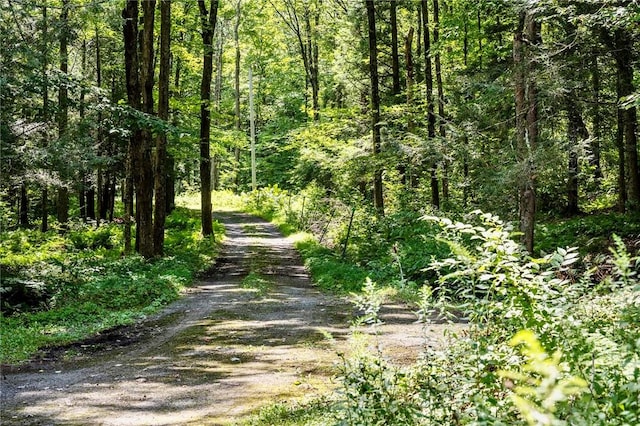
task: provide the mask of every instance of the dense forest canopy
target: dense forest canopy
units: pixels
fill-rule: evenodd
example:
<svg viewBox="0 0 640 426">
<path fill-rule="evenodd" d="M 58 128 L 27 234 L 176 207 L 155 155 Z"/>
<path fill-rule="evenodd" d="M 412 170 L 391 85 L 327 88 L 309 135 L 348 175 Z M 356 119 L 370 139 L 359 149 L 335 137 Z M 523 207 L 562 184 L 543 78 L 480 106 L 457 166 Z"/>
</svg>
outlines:
<svg viewBox="0 0 640 426">
<path fill-rule="evenodd" d="M 446 329 L 443 348 L 425 341 L 418 361 L 405 367 L 391 364 L 379 352 L 341 356 L 340 392 L 306 406 L 275 407 L 271 414 L 315 416 L 315 424 L 640 425 L 640 178 L 638 147 L 640 0 L 0 0 L 0 363 L 23 362 L 43 348 L 65 344 L 145 317 L 182 296 L 200 275 L 233 271 L 235 281 L 223 283 L 258 299 L 286 284 L 269 281 L 278 268 L 261 258 L 268 248 L 244 247 L 261 238 L 280 246 L 275 230 L 266 236 L 241 212 L 211 213 L 228 206 L 273 220 L 290 233 L 314 285 L 330 293 L 353 293 L 360 318 L 351 330 L 363 327 L 375 338 L 382 302 L 391 295 L 415 310 L 427 329 L 436 322 Z M 234 216 L 234 250 L 243 251 L 244 267 L 233 253 L 215 265 L 221 235 Z M 330 344 L 335 337 L 323 332 L 323 342 L 305 340 L 301 345 Z M 262 424 L 299 424 L 272 417 Z M 234 299 L 233 303 L 251 311 L 256 305 Z"/>
<path fill-rule="evenodd" d="M 137 226 L 135 249 L 147 257 L 162 253 L 163 214 L 171 210 L 176 192 L 203 189 L 203 233 L 212 234 L 210 190 L 227 189 L 239 192 L 251 189 L 250 128 L 254 124 L 258 187 L 274 185 L 297 192 L 311 186 L 348 204 L 373 205 L 379 214 L 412 206 L 452 210 L 478 208 L 519 220 L 525 246 L 533 251 L 535 215 L 572 215 L 604 209 L 637 211 L 640 205 L 640 184 L 637 149 L 637 77 L 640 7 L 636 1 L 543 0 L 537 1 L 426 0 L 422 1 L 269 0 L 189 1 L 5 0 L 0 11 L 3 38 L 1 83 L 2 177 L 0 185 L 4 226 L 65 227 L 70 219 L 120 220 Z M 250 73 L 255 112 L 249 111 Z"/>
</svg>

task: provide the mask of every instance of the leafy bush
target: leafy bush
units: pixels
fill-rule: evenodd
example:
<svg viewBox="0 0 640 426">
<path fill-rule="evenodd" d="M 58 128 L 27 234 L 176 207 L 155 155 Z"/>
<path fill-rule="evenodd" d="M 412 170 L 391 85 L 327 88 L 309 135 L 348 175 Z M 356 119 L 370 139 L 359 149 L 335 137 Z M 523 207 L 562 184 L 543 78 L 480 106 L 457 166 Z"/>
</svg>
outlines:
<svg viewBox="0 0 640 426">
<path fill-rule="evenodd" d="M 615 244 L 608 261 L 612 274 L 595 288 L 590 275 L 571 270 L 578 260 L 576 249 L 558 249 L 543 258 L 531 258 L 509 237 L 510 228 L 494 216 L 476 211 L 465 223 L 434 217 L 424 218 L 442 227 L 439 239 L 449 245 L 453 256 L 432 262 L 431 269 L 438 274 L 438 285 L 432 290 L 425 286 L 420 293 L 418 317 L 429 322 L 434 313 L 459 313 L 470 321 L 463 333 L 452 335 L 446 344 L 439 348 L 426 347 L 421 360 L 405 371 L 393 366 L 374 353 L 348 362 L 342 376 L 344 390 L 341 417 L 346 424 L 411 424 L 558 425 L 570 424 L 615 425 L 638 424 L 640 420 L 640 325 L 640 286 L 637 280 L 638 260 L 628 255 L 621 239 L 613 236 Z M 572 282 L 562 278 L 572 276 Z"/>
<path fill-rule="evenodd" d="M 183 288 L 195 278 L 196 274 L 212 263 L 217 249 L 213 240 L 202 238 L 199 231 L 200 225 L 197 211 L 178 207 L 168 218 L 164 258 L 147 261 L 137 255 L 121 257 L 121 229 L 115 225 L 102 225 L 97 229 L 79 223 L 63 236 L 53 232 L 43 234 L 37 231 L 19 230 L 4 233 L 0 243 L 2 307 L 0 318 L 0 362 L 18 362 L 28 358 L 38 349 L 45 346 L 64 343 L 84 337 L 103 329 L 127 323 L 157 310 L 178 297 Z M 214 230 L 220 235 L 223 230 L 217 222 Z"/>
</svg>

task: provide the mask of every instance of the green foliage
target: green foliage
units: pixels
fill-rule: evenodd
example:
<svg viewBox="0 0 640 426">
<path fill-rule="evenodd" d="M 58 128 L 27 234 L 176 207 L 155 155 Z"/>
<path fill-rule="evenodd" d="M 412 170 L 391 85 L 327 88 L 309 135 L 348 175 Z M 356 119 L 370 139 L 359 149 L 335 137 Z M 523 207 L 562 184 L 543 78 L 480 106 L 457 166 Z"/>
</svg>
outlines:
<svg viewBox="0 0 640 426">
<path fill-rule="evenodd" d="M 345 425 L 413 425 L 418 423 L 420 407 L 416 383 L 413 377 L 403 370 L 385 362 L 381 356 L 371 356 L 361 355 L 344 361 L 342 376 L 342 387 L 340 391 L 343 399 L 343 405 L 339 414 L 342 419 L 336 424 Z"/>
<path fill-rule="evenodd" d="M 628 254 L 621 239 L 614 236 L 615 247 L 606 261 L 612 272 L 599 284 L 594 284 L 592 274 L 574 269 L 579 263 L 576 249 L 558 249 L 543 258 L 532 258 L 510 238 L 510 228 L 494 215 L 474 212 L 466 223 L 430 216 L 424 218 L 441 227 L 439 239 L 450 247 L 450 257 L 433 260 L 431 267 L 438 277 L 437 285 L 421 287 L 417 303 L 419 320 L 429 323 L 437 317 L 455 319 L 461 315 L 469 321 L 462 333 L 449 333 L 446 343 L 439 347 L 426 345 L 421 360 L 403 369 L 383 359 L 380 353 L 359 353 L 344 361 L 341 376 L 342 386 L 338 392 L 341 404 L 326 411 L 337 418 L 332 424 L 398 424 L 563 425 L 572 424 L 617 425 L 636 424 L 640 419 L 640 366 L 639 349 L 640 287 L 637 280 L 638 260 Z M 366 319 L 374 321 L 382 302 L 381 291 L 369 278 L 355 301 Z"/>
<path fill-rule="evenodd" d="M 265 278 L 256 272 L 252 271 L 241 281 L 241 287 L 256 290 L 259 295 L 264 295 L 273 288 L 274 283 Z"/>
<path fill-rule="evenodd" d="M 640 221 L 637 215 L 633 214 L 607 213 L 601 213 L 590 215 L 582 216 L 560 221 L 556 220 L 545 221 L 536 227 L 536 251 L 543 253 L 548 253 L 554 250 L 554 247 L 570 245 L 580 247 L 581 253 L 602 253 L 605 246 L 611 245 L 610 236 L 614 233 L 624 238 L 625 237 L 640 234 Z"/>
<path fill-rule="evenodd" d="M 86 337 L 101 330 L 133 321 L 151 313 L 179 297 L 182 290 L 193 281 L 197 273 L 212 263 L 216 248 L 214 241 L 200 237 L 198 212 L 178 207 L 167 219 L 166 257 L 148 261 L 138 256 L 122 257 L 120 251 L 122 234 L 119 225 L 102 225 L 98 229 L 77 223 L 64 236 L 54 232 L 43 234 L 37 231 L 21 230 L 4 232 L 0 244 L 2 301 L 0 362 L 20 362 L 33 355 L 36 350 L 47 346 L 61 344 Z M 221 226 L 216 223 L 216 233 L 222 233 Z"/>
</svg>

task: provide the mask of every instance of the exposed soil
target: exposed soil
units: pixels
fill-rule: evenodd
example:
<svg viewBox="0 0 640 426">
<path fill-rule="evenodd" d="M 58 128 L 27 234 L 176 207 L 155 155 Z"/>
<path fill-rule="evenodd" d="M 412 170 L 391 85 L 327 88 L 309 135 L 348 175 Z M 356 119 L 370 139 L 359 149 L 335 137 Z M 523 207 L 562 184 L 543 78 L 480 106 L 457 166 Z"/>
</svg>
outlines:
<svg viewBox="0 0 640 426">
<path fill-rule="evenodd" d="M 227 236 L 220 256 L 210 275 L 189 289 L 184 297 L 155 316 L 133 326 L 113 329 L 82 342 L 44 352 L 28 364 L 4 368 L 1 383 L 0 425 L 235 425 L 260 407 L 273 402 L 313 397 L 337 386 L 335 376 L 341 353 L 348 350 L 353 307 L 344 299 L 320 293 L 313 285 L 290 241 L 280 235 L 271 224 L 245 214 L 226 212 L 216 215 L 226 226 Z M 385 324 L 379 327 L 375 342 L 389 358 L 401 364 L 414 361 L 424 343 L 435 343 L 441 333 L 437 326 L 426 335 L 409 309 L 400 305 L 386 305 L 381 313 Z M 245 279 L 251 271 L 261 285 L 251 287 L 253 280 Z"/>
</svg>

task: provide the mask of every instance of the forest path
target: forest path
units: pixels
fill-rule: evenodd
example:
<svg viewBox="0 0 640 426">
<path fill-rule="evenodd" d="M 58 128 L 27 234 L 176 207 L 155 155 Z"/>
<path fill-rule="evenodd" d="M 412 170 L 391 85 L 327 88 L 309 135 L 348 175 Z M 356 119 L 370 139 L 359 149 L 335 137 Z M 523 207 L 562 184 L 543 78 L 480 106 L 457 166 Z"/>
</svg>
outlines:
<svg viewBox="0 0 640 426">
<path fill-rule="evenodd" d="M 98 338 L 67 348 L 61 356 L 5 371 L 1 383 L 0 425 L 221 425 L 236 424 L 264 404 L 316 395 L 336 386 L 334 378 L 340 358 L 337 353 L 347 351 L 353 308 L 345 299 L 323 294 L 314 288 L 290 240 L 282 236 L 272 224 L 242 213 L 220 212 L 215 215 L 226 227 L 227 235 L 212 276 L 191 287 L 187 295 L 158 314 L 137 325 L 111 331 Z M 415 359 L 425 341 L 423 330 L 408 308 L 392 304 L 383 308 L 385 324 L 379 327 L 377 340 L 386 354 L 400 362 L 409 362 Z"/>
</svg>

